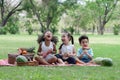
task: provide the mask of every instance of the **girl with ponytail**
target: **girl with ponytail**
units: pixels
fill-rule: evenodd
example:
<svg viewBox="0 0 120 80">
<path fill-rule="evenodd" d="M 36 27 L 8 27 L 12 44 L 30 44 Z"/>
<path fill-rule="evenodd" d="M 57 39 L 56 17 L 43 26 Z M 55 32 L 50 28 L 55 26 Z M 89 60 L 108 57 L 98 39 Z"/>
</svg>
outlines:
<svg viewBox="0 0 120 80">
<path fill-rule="evenodd" d="M 63 32 L 61 40 L 62 40 L 62 43 L 59 48 L 59 54 L 56 55 L 56 57 L 62 59 L 63 61 L 68 63 L 69 64 L 76 64 L 76 62 L 79 63 L 84 63 L 78 59 L 76 59 L 78 58 L 74 56 L 76 56 L 76 52 L 74 46 L 74 41 L 73 37 L 70 33 L 66 32 Z M 71 40 L 71 44 L 70 42 Z"/>
</svg>

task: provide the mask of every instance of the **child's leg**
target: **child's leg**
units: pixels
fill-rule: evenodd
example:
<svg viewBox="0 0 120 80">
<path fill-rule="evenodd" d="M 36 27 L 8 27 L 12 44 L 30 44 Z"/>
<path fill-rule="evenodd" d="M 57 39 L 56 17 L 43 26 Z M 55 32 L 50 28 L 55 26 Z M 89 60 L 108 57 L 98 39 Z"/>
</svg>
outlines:
<svg viewBox="0 0 120 80">
<path fill-rule="evenodd" d="M 37 56 L 36 55 L 35 60 L 39 62 L 39 64 L 48 65 L 50 64 L 44 59 L 39 56 Z"/>
<path fill-rule="evenodd" d="M 51 64 L 57 62 L 57 57 L 52 54 L 48 54 L 45 59 L 47 62 Z"/>
<path fill-rule="evenodd" d="M 71 57 L 70 57 L 67 59 L 65 60 L 69 63 L 67 64 L 76 64 L 76 62 L 75 58 Z"/>
<path fill-rule="evenodd" d="M 88 62 L 87 65 L 98 65 L 92 60 Z"/>
<path fill-rule="evenodd" d="M 81 64 L 85 64 L 85 63 L 77 58 L 76 59 L 76 63 Z"/>
<path fill-rule="evenodd" d="M 46 61 L 51 64 L 57 62 L 57 58 L 55 56 L 51 58 Z"/>
<path fill-rule="evenodd" d="M 63 64 L 65 64 L 62 59 L 58 58 L 57 61 L 58 59 L 58 63 Z"/>
</svg>

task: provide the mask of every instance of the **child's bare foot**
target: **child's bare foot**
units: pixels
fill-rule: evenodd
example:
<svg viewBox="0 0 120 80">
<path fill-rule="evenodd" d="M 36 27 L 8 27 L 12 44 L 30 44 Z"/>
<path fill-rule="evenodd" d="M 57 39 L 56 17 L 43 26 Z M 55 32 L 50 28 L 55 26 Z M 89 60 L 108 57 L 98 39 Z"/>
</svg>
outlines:
<svg viewBox="0 0 120 80">
<path fill-rule="evenodd" d="M 93 63 L 86 63 L 86 66 L 101 66 Z"/>
<path fill-rule="evenodd" d="M 87 64 L 83 63 L 76 63 L 76 65 L 81 66 L 85 66 Z"/>
</svg>

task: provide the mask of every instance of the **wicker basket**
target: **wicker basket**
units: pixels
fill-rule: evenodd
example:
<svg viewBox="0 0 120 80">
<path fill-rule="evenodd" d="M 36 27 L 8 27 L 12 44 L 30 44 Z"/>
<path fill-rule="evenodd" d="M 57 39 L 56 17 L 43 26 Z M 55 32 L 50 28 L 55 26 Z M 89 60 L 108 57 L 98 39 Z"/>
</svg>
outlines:
<svg viewBox="0 0 120 80">
<path fill-rule="evenodd" d="M 16 57 L 21 54 L 8 54 L 8 63 L 11 64 L 15 64 L 16 60 Z M 34 54 L 33 53 L 30 53 L 22 55 L 25 56 L 28 60 L 33 61 Z"/>
<path fill-rule="evenodd" d="M 29 53 L 27 54 L 23 54 L 23 56 L 25 56 L 28 60 L 33 61 L 34 54 L 33 53 Z"/>
<path fill-rule="evenodd" d="M 16 58 L 19 54 L 8 54 L 8 63 L 11 64 L 15 64 Z"/>
<path fill-rule="evenodd" d="M 31 61 L 27 62 L 17 62 L 17 66 L 38 66 L 39 65 L 37 61 Z"/>
</svg>

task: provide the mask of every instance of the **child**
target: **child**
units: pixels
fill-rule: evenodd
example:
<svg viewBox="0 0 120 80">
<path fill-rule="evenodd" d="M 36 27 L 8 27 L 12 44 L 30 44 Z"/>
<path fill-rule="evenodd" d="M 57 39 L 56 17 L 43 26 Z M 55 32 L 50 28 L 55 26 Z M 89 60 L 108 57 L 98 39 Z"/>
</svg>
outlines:
<svg viewBox="0 0 120 80">
<path fill-rule="evenodd" d="M 82 49 L 81 47 L 78 51 L 78 54 L 77 55 L 79 59 L 85 63 L 88 63 L 92 61 L 93 57 L 93 52 L 91 48 L 89 48 L 89 38 L 87 36 L 83 35 L 79 38 L 79 42 L 82 47 Z"/>
<path fill-rule="evenodd" d="M 76 64 L 76 62 L 82 63 L 84 62 L 81 62 L 76 56 L 75 58 L 76 54 L 75 49 L 73 43 L 74 45 L 74 41 L 73 38 L 69 33 L 65 32 L 64 32 L 62 36 L 62 42 L 63 42 L 60 47 L 59 50 L 59 54 L 56 55 L 57 58 L 61 58 L 65 63 L 65 61 L 69 64 Z M 70 44 L 70 41 L 72 41 L 72 44 Z"/>
<path fill-rule="evenodd" d="M 39 37 L 38 41 L 39 45 L 38 54 L 40 56 L 35 57 L 35 61 L 36 60 L 41 64 L 47 65 L 57 62 L 57 58 L 53 55 L 56 53 L 56 47 L 54 42 L 52 42 L 53 40 L 53 37 L 51 32 L 50 31 L 46 31 L 43 35 L 44 36 Z M 56 41 L 57 43 L 57 38 L 56 40 L 53 41 Z"/>
</svg>

